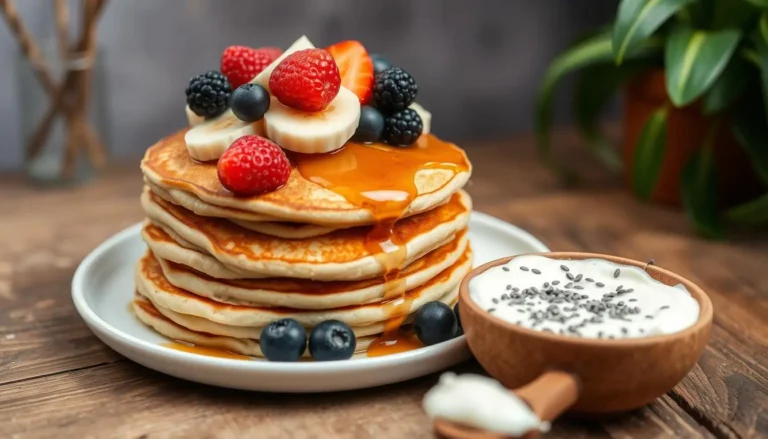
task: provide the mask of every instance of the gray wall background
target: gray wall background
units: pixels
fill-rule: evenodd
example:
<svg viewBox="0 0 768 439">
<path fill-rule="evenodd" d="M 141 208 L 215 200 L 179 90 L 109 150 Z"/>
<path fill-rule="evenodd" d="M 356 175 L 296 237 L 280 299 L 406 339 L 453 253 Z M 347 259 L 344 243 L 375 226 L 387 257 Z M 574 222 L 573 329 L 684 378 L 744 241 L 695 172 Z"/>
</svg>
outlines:
<svg viewBox="0 0 768 439">
<path fill-rule="evenodd" d="M 158 138 L 185 125 L 183 90 L 189 77 L 210 68 L 218 68 L 219 56 L 226 46 L 236 44 L 257 46 L 274 45 L 286 47 L 304 33 L 319 47 L 344 39 L 360 39 L 371 52 L 381 52 L 411 73 L 420 85 L 419 102 L 433 113 L 433 129 L 442 137 L 457 141 L 499 138 L 530 129 L 533 101 L 545 67 L 551 58 L 584 32 L 609 20 L 615 11 L 617 0 L 161 0 L 110 0 L 99 24 L 98 36 L 101 49 L 96 95 L 99 126 L 115 160 L 137 157 Z M 38 119 L 44 103 L 32 88 L 37 86 L 20 63 L 17 44 L 3 20 L 0 31 L 0 169 L 18 169 L 22 162 L 23 145 L 30 126 Z M 54 36 L 52 7 L 50 0 L 15 0 L 22 16 L 39 40 L 46 41 Z M 560 110 L 564 108 L 565 93 L 560 93 Z M 567 111 L 560 112 L 559 120 L 567 120 Z"/>
</svg>

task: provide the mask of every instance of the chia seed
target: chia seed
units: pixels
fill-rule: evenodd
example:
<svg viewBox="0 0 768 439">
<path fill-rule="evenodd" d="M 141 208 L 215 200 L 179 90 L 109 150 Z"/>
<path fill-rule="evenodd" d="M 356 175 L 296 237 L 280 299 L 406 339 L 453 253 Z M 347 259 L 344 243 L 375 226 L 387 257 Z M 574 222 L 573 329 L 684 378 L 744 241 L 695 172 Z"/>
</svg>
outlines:
<svg viewBox="0 0 768 439">
<path fill-rule="evenodd" d="M 502 270 L 508 272 L 510 271 L 509 267 L 504 266 L 503 268 L 502 266 Z"/>
<path fill-rule="evenodd" d="M 576 282 L 578 282 L 582 280 L 583 276 L 582 274 L 578 274 L 574 280 Z"/>
<path fill-rule="evenodd" d="M 531 270 L 532 272 L 533 273 L 538 275 L 541 274 L 541 271 L 537 269 L 533 269 Z"/>
<path fill-rule="evenodd" d="M 561 265 L 560 267 L 563 271 L 568 272 L 570 271 L 568 267 L 564 265 Z"/>
<path fill-rule="evenodd" d="M 595 281 L 591 278 L 585 278 L 585 281 L 589 282 L 593 282 Z"/>
<path fill-rule="evenodd" d="M 567 273 L 566 276 L 569 280 L 573 281 L 575 278 L 575 276 L 573 274 L 569 273 Z"/>
<path fill-rule="evenodd" d="M 521 266 L 520 269 L 521 270 L 526 272 L 529 271 L 529 268 L 524 266 Z"/>
<path fill-rule="evenodd" d="M 599 288 L 601 288 L 605 286 L 606 285 L 600 282 L 597 282 L 595 285 Z"/>
<path fill-rule="evenodd" d="M 617 268 L 614 273 L 613 276 L 614 278 L 618 278 L 620 274 L 620 270 L 621 269 Z"/>
<path fill-rule="evenodd" d="M 554 281 L 550 284 L 554 285 L 555 285 L 555 286 L 560 284 L 560 281 Z"/>
</svg>

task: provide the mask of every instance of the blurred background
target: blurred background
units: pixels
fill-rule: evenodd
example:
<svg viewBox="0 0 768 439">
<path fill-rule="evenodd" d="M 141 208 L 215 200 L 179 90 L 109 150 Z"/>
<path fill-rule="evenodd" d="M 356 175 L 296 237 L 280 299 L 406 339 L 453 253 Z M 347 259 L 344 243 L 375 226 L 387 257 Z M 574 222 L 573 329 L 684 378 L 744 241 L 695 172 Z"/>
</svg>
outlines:
<svg viewBox="0 0 768 439">
<path fill-rule="evenodd" d="M 110 0 L 98 25 L 98 56 L 92 111 L 98 113 L 95 124 L 114 160 L 138 158 L 148 146 L 161 137 L 186 125 L 184 91 L 188 78 L 209 69 L 218 69 L 220 54 L 227 45 L 270 46 L 286 47 L 305 33 L 319 48 L 344 39 L 359 39 L 370 51 L 385 54 L 393 63 L 407 69 L 420 84 L 419 102 L 433 113 L 433 129 L 439 136 L 456 141 L 499 139 L 532 130 L 532 107 L 547 62 L 585 32 L 610 21 L 617 8 L 616 0 L 571 1 L 567 0 L 365 0 Z M 30 106 L 28 100 L 39 100 L 44 110 L 48 98 L 30 89 L 40 89 L 19 52 L 19 45 L 5 24 L 0 27 L 0 137 L 0 170 L 21 170 L 25 139 L 42 114 L 40 106 Z M 49 0 L 17 0 L 18 14 L 43 48 L 55 50 L 55 16 Z M 566 123 L 568 92 L 558 93 L 561 100 L 555 120 Z"/>
</svg>

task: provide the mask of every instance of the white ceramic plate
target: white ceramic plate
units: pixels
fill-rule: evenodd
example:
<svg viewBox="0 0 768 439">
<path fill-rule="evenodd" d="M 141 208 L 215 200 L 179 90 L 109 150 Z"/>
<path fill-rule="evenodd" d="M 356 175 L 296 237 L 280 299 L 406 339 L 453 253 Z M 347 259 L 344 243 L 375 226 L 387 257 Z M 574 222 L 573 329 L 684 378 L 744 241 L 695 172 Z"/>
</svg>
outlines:
<svg viewBox="0 0 768 439">
<path fill-rule="evenodd" d="M 140 236 L 141 224 L 137 224 L 108 239 L 84 259 L 75 274 L 72 287 L 73 301 L 80 315 L 99 339 L 124 356 L 147 367 L 176 377 L 206 384 L 248 390 L 283 392 L 315 392 L 338 391 L 371 387 L 403 381 L 436 372 L 454 365 L 469 358 L 470 354 L 464 336 L 443 343 L 407 352 L 380 357 L 331 362 L 276 363 L 260 360 L 248 361 L 213 357 L 179 351 L 161 345 L 168 340 L 139 322 L 128 309 L 134 293 L 133 267 L 147 249 Z M 545 245 L 523 230 L 488 215 L 474 212 L 470 221 L 470 236 L 476 266 L 501 257 L 524 253 L 548 251 Z"/>
</svg>

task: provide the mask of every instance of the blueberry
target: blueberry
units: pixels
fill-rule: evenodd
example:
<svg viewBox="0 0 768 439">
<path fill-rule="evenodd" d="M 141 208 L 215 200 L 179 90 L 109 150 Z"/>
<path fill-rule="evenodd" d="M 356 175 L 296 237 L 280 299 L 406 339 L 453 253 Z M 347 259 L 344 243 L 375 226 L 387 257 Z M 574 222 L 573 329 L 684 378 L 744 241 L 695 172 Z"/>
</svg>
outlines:
<svg viewBox="0 0 768 439">
<path fill-rule="evenodd" d="M 456 317 L 457 323 L 457 327 L 456 336 L 464 335 L 462 334 L 464 333 L 460 317 L 459 305 L 458 301 L 454 306 L 453 310 Z"/>
<path fill-rule="evenodd" d="M 380 140 L 384 127 L 384 116 L 376 109 L 369 106 L 363 106 L 361 109 L 359 124 L 352 138 L 352 141 L 364 143 L 372 143 Z"/>
<path fill-rule="evenodd" d="M 377 54 L 371 54 L 370 57 L 373 63 L 374 71 L 376 75 L 386 70 L 391 67 L 391 63 L 383 55 Z"/>
<path fill-rule="evenodd" d="M 452 309 L 447 305 L 438 301 L 433 301 L 425 304 L 415 313 L 413 325 L 417 336 L 422 343 L 426 345 L 432 345 L 446 341 L 454 337 L 457 331 L 457 319 Z"/>
<path fill-rule="evenodd" d="M 260 85 L 248 83 L 237 88 L 232 94 L 230 100 L 230 107 L 237 118 L 245 122 L 254 122 L 260 120 L 268 110 L 270 105 L 270 96 L 266 89 Z"/>
<path fill-rule="evenodd" d="M 318 361 L 329 361 L 349 359 L 354 354 L 356 346 L 356 339 L 354 334 L 350 327 L 341 321 L 335 320 L 327 320 L 316 326 L 309 335 L 309 350 L 313 358 Z"/>
<path fill-rule="evenodd" d="M 270 322 L 263 330 L 259 342 L 263 355 L 270 361 L 291 362 L 299 360 L 306 348 L 307 335 L 305 329 L 296 320 L 287 318 Z"/>
</svg>

